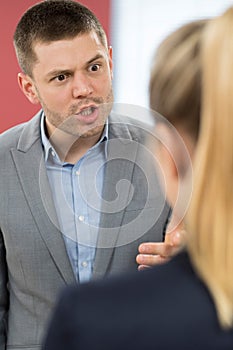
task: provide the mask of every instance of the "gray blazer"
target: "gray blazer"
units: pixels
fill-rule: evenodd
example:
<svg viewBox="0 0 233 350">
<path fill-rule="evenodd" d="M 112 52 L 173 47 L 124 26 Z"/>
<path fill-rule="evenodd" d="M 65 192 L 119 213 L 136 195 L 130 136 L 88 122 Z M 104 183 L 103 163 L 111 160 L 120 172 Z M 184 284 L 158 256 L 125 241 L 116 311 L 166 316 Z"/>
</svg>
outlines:
<svg viewBox="0 0 233 350">
<path fill-rule="evenodd" d="M 28 122 L 15 127 L 0 135 L 0 191 L 1 195 L 0 208 L 0 350 L 7 349 L 14 350 L 18 349 L 39 350 L 48 319 L 56 301 L 58 291 L 66 285 L 76 282 L 59 227 L 45 166 L 40 134 L 41 111 Z M 98 278 L 110 274 L 115 274 L 138 269 L 135 259 L 139 243 L 145 241 L 162 241 L 169 214 L 169 209 L 160 191 L 149 154 L 143 145 L 149 132 L 142 123 L 123 118 L 109 117 L 109 131 L 108 162 L 106 162 L 103 191 L 103 202 L 97 248 L 94 265 L 93 278 Z"/>
</svg>

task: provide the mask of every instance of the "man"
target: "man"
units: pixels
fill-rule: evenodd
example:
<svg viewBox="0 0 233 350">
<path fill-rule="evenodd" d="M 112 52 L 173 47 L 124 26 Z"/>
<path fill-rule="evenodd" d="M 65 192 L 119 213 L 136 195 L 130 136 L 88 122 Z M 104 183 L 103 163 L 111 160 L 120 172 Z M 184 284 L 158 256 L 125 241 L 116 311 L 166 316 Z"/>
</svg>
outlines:
<svg viewBox="0 0 233 350">
<path fill-rule="evenodd" d="M 18 76 L 20 88 L 31 103 L 41 105 L 42 110 L 28 122 L 15 127 L 0 136 L 0 157 L 1 161 L 0 186 L 1 199 L 0 214 L 0 350 L 7 348 L 35 350 L 40 348 L 44 328 L 54 304 L 58 291 L 68 283 L 80 283 L 107 275 L 120 273 L 137 269 L 136 257 L 139 244 L 146 241 L 162 241 L 170 210 L 161 194 L 159 186 L 155 186 L 156 175 L 146 167 L 151 164 L 150 155 L 143 145 L 149 131 L 139 122 L 133 124 L 130 119 L 118 117 L 111 112 L 113 102 L 112 83 L 112 49 L 107 46 L 106 36 L 98 20 L 87 8 L 74 1 L 43 1 L 30 8 L 19 21 L 14 36 L 14 43 L 18 60 L 22 71 Z"/>
</svg>

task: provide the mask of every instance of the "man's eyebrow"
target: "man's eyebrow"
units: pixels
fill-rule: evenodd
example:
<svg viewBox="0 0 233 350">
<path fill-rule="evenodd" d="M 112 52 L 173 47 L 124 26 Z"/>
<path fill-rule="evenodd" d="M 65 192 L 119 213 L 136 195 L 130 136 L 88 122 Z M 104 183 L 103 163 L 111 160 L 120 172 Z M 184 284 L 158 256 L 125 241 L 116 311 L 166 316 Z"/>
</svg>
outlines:
<svg viewBox="0 0 233 350">
<path fill-rule="evenodd" d="M 53 70 L 47 73 L 46 75 L 48 78 L 59 75 L 64 74 L 70 73 L 69 72 L 69 70 L 65 69 L 56 69 L 54 70 Z M 99 59 L 103 59 L 104 57 L 104 55 L 102 54 L 98 54 L 96 55 L 88 61 L 87 60 L 87 65 L 88 65 Z"/>
<path fill-rule="evenodd" d="M 67 74 L 69 72 L 66 68 L 66 70 L 62 69 L 55 69 L 57 70 L 53 70 L 47 73 L 46 75 L 48 78 L 56 76 L 63 74 Z"/>
<path fill-rule="evenodd" d="M 90 64 L 95 61 L 99 59 L 103 59 L 105 57 L 101 54 L 97 54 L 97 55 L 90 59 L 87 63 L 88 64 Z"/>
</svg>

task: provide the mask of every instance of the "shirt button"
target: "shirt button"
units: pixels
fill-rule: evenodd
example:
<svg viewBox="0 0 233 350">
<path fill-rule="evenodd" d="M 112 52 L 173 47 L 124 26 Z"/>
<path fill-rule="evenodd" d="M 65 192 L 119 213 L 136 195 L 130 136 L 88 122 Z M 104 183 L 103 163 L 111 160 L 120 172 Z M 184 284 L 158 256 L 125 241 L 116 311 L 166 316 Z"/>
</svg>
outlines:
<svg viewBox="0 0 233 350">
<path fill-rule="evenodd" d="M 51 152 L 51 153 L 53 157 L 55 157 L 55 153 L 52 149 Z"/>
<path fill-rule="evenodd" d="M 80 175 L 80 171 L 78 170 L 74 173 L 78 176 Z"/>
<path fill-rule="evenodd" d="M 86 268 L 88 265 L 89 264 L 85 261 L 84 261 L 81 263 L 82 267 Z"/>
<path fill-rule="evenodd" d="M 79 221 L 83 222 L 85 218 L 83 217 L 85 216 L 81 215 L 78 217 Z"/>
</svg>

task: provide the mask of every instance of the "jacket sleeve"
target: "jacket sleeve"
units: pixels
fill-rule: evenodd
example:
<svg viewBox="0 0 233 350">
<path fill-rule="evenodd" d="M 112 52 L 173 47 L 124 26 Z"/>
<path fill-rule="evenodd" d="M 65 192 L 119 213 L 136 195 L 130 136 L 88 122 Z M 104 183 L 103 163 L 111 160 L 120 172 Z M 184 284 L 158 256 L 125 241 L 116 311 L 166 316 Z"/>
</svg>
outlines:
<svg viewBox="0 0 233 350">
<path fill-rule="evenodd" d="M 4 350 L 6 349 L 7 329 L 7 321 L 9 302 L 8 287 L 7 289 L 8 277 L 7 268 L 6 257 L 6 253 L 5 249 L 4 242 L 1 230 L 0 231 L 0 350 Z"/>
</svg>

